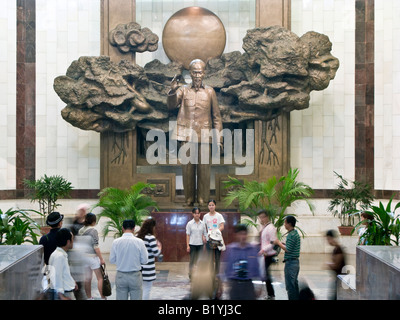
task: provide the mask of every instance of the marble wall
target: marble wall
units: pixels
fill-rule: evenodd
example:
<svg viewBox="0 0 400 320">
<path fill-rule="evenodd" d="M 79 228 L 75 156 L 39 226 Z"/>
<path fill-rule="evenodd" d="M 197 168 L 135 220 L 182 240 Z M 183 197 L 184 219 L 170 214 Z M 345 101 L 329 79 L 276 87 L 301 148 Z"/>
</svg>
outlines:
<svg viewBox="0 0 400 320">
<path fill-rule="evenodd" d="M 62 119 L 60 112 L 65 106 L 53 89 L 53 82 L 55 77 L 65 74 L 70 64 L 81 56 L 90 55 L 98 56 L 100 52 L 100 1 L 96 0 L 59 0 L 55 1 L 37 0 L 36 15 L 36 48 L 37 52 L 36 73 L 37 80 L 36 103 L 36 176 L 62 174 L 76 189 L 98 189 L 100 184 L 99 178 L 100 162 L 100 135 L 92 131 L 85 131 L 74 127 Z"/>
<path fill-rule="evenodd" d="M 16 189 L 16 43 L 16 31 L 17 27 L 16 20 L 16 1 L 2 1 L 2 10 L 0 10 L 0 104 L 0 189 Z"/>
<path fill-rule="evenodd" d="M 394 0 L 375 0 L 375 100 L 375 168 L 375 189 L 400 190 L 400 184 L 400 139 L 400 42 L 400 21 L 398 18 L 400 15 L 400 1 Z"/>
<path fill-rule="evenodd" d="M 376 190 L 399 190 L 400 166 L 400 151 L 395 146 L 400 143 L 400 136 L 398 127 L 400 110 L 400 71 L 398 57 L 400 53 L 398 41 L 400 29 L 398 20 L 400 3 L 394 0 L 356 1 L 356 6 L 353 1 L 327 0 L 292 0 L 292 31 L 300 35 L 309 30 L 321 32 L 329 36 L 333 44 L 332 53 L 339 58 L 341 64 L 335 79 L 324 92 L 313 92 L 311 96 L 311 107 L 307 110 L 291 113 L 291 166 L 300 168 L 300 179 L 317 189 L 329 189 L 335 186 L 333 170 L 350 179 L 358 178 L 372 174 L 371 180 Z"/>
<path fill-rule="evenodd" d="M 299 111 L 295 111 L 290 114 L 290 140 L 291 166 L 299 169 L 299 179 L 316 189 L 328 189 L 335 188 L 336 182 L 333 170 L 349 178 L 354 178 L 355 157 L 354 128 L 355 119 L 354 106 L 355 72 L 354 68 L 355 60 L 355 7 L 353 1 L 292 0 L 291 14 L 292 18 L 292 31 L 300 36 L 309 31 L 315 31 L 327 35 L 332 43 L 332 54 L 339 59 L 340 65 L 335 78 L 324 91 L 312 91 L 309 109 Z"/>
</svg>

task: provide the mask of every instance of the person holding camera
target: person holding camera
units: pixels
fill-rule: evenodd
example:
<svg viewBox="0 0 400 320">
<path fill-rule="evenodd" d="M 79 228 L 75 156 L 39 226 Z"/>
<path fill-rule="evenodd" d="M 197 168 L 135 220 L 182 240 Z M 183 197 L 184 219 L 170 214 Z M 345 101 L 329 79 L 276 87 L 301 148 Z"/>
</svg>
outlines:
<svg viewBox="0 0 400 320">
<path fill-rule="evenodd" d="M 256 300 L 260 290 L 256 290 L 252 281 L 260 279 L 260 273 L 259 262 L 257 258 L 258 247 L 247 242 L 248 234 L 248 230 L 246 225 L 242 224 L 237 224 L 234 229 L 236 241 L 228 245 L 227 244 L 227 249 L 223 256 L 224 268 L 223 275 L 229 285 L 229 298 L 232 300 Z"/>
</svg>

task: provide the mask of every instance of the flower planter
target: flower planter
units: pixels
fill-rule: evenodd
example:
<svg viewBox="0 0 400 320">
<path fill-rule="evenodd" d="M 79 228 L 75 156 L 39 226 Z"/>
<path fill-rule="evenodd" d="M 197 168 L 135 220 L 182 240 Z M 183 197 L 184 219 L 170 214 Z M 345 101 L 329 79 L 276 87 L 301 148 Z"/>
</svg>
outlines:
<svg viewBox="0 0 400 320">
<path fill-rule="evenodd" d="M 49 233 L 51 229 L 51 227 L 49 226 L 41 226 L 40 229 L 40 233 L 43 235 L 45 235 Z"/>
<path fill-rule="evenodd" d="M 352 226 L 338 226 L 339 231 L 341 235 L 346 236 L 350 236 L 352 231 L 354 227 Z"/>
</svg>

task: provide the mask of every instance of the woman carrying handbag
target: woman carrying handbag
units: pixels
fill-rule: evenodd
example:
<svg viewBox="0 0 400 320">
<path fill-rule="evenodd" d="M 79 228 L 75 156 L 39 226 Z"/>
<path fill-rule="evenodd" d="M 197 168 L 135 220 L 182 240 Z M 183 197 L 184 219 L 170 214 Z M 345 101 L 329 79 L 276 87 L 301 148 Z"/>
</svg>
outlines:
<svg viewBox="0 0 400 320">
<path fill-rule="evenodd" d="M 101 266 L 101 269 L 103 278 L 102 295 L 106 297 L 111 296 L 112 292 L 111 283 L 109 279 L 108 274 L 106 270 L 106 266 L 105 264 Z"/>
<path fill-rule="evenodd" d="M 104 300 L 107 298 L 102 294 L 103 278 L 101 268 L 105 263 L 100 250 L 99 245 L 99 241 L 98 232 L 95 228 L 96 222 L 96 215 L 92 213 L 88 213 L 85 217 L 84 227 L 83 227 L 78 231 L 79 236 L 86 236 L 91 238 L 91 246 L 90 251 L 87 255 L 86 264 L 87 273 L 86 271 L 85 287 L 86 295 L 88 300 L 93 300 L 91 289 L 92 273 L 93 271 L 96 276 L 98 284 L 98 290 L 102 299 Z"/>
</svg>

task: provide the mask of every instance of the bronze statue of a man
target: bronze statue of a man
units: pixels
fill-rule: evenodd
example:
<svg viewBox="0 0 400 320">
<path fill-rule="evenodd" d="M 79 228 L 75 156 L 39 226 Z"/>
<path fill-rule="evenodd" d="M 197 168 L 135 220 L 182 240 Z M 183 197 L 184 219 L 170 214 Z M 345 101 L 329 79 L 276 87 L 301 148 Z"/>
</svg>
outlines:
<svg viewBox="0 0 400 320">
<path fill-rule="evenodd" d="M 203 84 L 203 80 L 205 73 L 205 63 L 199 59 L 195 59 L 190 64 L 189 69 L 192 82 L 191 84 L 180 86 L 176 77 L 172 80 L 170 92 L 168 92 L 167 103 L 169 110 L 179 108 L 177 119 L 177 124 L 172 133 L 172 138 L 182 142 L 182 144 L 192 143 L 196 143 L 196 161 L 186 164 L 182 164 L 183 176 L 183 184 L 186 205 L 191 206 L 195 202 L 196 184 L 196 169 L 197 171 L 197 201 L 199 205 L 203 205 L 209 200 L 210 188 L 210 164 L 209 157 L 204 160 L 204 153 L 202 158 L 201 150 L 205 151 L 204 147 L 208 148 L 207 156 L 210 156 L 210 143 L 213 141 L 212 136 L 207 134 L 213 129 L 218 132 L 222 132 L 222 122 L 216 94 L 213 88 Z M 217 136 L 218 147 L 222 149 L 222 137 Z M 192 138 L 196 135 L 196 139 Z"/>
</svg>

